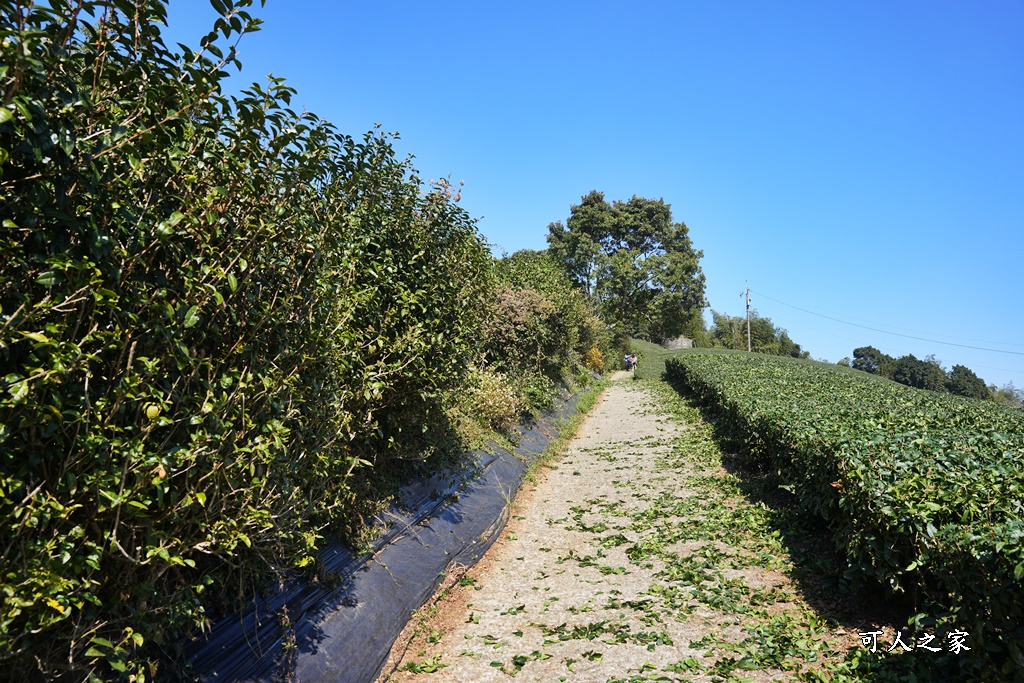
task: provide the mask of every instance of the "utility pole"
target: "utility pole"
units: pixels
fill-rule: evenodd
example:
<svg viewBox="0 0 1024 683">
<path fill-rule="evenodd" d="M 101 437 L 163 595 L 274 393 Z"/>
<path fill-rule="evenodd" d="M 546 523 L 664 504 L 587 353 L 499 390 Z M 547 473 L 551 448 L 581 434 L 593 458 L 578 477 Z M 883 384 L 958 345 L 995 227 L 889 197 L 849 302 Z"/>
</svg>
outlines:
<svg viewBox="0 0 1024 683">
<path fill-rule="evenodd" d="M 740 296 L 745 296 L 746 304 L 746 316 L 747 330 L 748 352 L 752 351 L 751 343 L 750 322 L 750 305 L 751 303 L 749 285 L 749 281 L 746 281 L 746 285 L 745 292 L 741 292 Z"/>
</svg>

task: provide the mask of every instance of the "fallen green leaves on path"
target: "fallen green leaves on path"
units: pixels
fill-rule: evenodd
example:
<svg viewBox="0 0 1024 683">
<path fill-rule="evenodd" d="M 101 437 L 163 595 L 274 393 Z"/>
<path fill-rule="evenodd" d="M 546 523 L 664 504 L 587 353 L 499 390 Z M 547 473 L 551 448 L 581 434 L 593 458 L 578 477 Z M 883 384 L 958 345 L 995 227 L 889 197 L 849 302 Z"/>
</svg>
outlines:
<svg viewBox="0 0 1024 683">
<path fill-rule="evenodd" d="M 916 629 L 932 628 L 957 656 L 950 664 L 956 679 L 1024 680 L 1024 544 L 1024 412 L 994 403 L 918 390 L 851 369 L 785 358 L 697 349 L 666 360 L 666 379 L 715 415 L 716 427 L 739 447 L 746 460 L 780 474 L 780 481 L 808 514 L 827 521 L 844 553 L 848 579 L 868 585 L 877 581 L 907 603 L 908 617 Z M 956 633 L 969 633 L 972 649 L 961 653 L 952 645 Z"/>
<path fill-rule="evenodd" d="M 563 457 L 515 501 L 515 514 L 502 538 L 474 569 L 472 581 L 455 581 L 446 598 L 389 665 L 380 680 L 401 683 L 424 678 L 427 664 L 433 668 L 429 681 L 505 681 L 509 676 L 534 681 L 681 681 L 858 680 L 862 647 L 856 629 L 841 626 L 810 605 L 799 578 L 804 575 L 778 527 L 778 514 L 763 501 L 750 499 L 740 479 L 723 465 L 723 454 L 697 411 L 662 382 L 614 382 Z"/>
</svg>

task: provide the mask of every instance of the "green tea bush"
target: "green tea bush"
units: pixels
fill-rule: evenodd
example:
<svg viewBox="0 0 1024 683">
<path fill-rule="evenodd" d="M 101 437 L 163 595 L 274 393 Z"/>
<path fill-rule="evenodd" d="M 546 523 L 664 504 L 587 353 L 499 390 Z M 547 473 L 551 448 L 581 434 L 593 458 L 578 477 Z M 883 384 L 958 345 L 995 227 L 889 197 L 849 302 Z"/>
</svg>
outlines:
<svg viewBox="0 0 1024 683">
<path fill-rule="evenodd" d="M 49 680 L 156 676 L 152 645 L 206 623 L 210 595 L 241 594 L 250 579 L 310 564 L 325 532 L 351 532 L 360 522 L 359 473 L 370 466 L 384 471 L 449 444 L 452 431 L 443 406 L 468 371 L 477 340 L 493 277 L 486 247 L 444 180 L 424 191 L 408 161 L 396 159 L 389 136 L 375 131 L 355 140 L 316 116 L 287 108 L 293 91 L 277 78 L 229 99 L 220 91 L 228 66 L 239 66 L 231 41 L 258 27 L 244 0 L 215 0 L 221 16 L 196 51 L 170 52 L 159 37 L 166 4 L 158 0 L 51 1 L 0 0 L 3 100 L 0 115 L 0 367 L 0 668 L 13 680 L 32 674 Z"/>
<path fill-rule="evenodd" d="M 599 346 L 607 345 L 608 337 L 605 326 L 592 311 L 586 297 L 569 280 L 545 252 L 522 250 L 495 262 L 494 271 L 496 285 L 495 296 L 486 309 L 481 331 L 481 346 L 477 364 L 508 377 L 508 385 L 515 392 L 521 411 L 547 410 L 553 407 L 560 386 L 586 385 L 592 378 L 593 365 L 602 358 Z"/>
<path fill-rule="evenodd" d="M 539 374 L 546 371 L 558 373 L 554 346 L 557 342 L 554 337 L 555 329 L 554 322 L 558 312 L 554 304 L 532 288 L 518 289 L 500 287 L 492 304 L 485 329 L 484 359 L 487 365 L 509 372 L 530 372 Z"/>
<path fill-rule="evenodd" d="M 971 634 L 972 655 L 963 662 L 964 674 L 994 681 L 1024 671 L 1024 507 L 1024 415 L 1019 411 L 989 402 L 914 389 L 847 368 L 757 354 L 690 351 L 666 360 L 666 377 L 718 411 L 720 423 L 744 442 L 750 453 L 774 465 L 805 507 L 828 521 L 849 561 L 851 576 L 872 578 L 908 595 L 919 608 L 918 625 L 932 621 L 963 627 Z"/>
<path fill-rule="evenodd" d="M 525 374 L 542 375 L 555 382 L 570 383 L 580 368 L 585 367 L 585 356 L 592 348 L 607 349 L 609 337 L 605 324 L 595 315 L 584 293 L 574 286 L 546 252 L 523 250 L 496 261 L 495 269 L 499 290 L 483 326 L 482 362 L 517 376 Z"/>
<path fill-rule="evenodd" d="M 558 392 L 555 382 L 543 375 L 527 374 L 517 380 L 515 384 L 518 394 L 523 397 L 524 402 L 529 408 L 540 410 L 549 410 L 553 408 Z"/>
</svg>

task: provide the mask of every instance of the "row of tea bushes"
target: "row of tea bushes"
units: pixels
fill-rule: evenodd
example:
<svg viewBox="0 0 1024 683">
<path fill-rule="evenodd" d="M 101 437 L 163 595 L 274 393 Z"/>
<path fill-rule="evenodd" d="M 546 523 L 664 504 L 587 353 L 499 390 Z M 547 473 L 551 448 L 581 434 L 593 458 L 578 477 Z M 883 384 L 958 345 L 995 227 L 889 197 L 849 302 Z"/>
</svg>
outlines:
<svg viewBox="0 0 1024 683">
<path fill-rule="evenodd" d="M 913 389 L 886 380 L 826 364 L 754 354 L 695 350 L 679 354 L 666 362 L 666 378 L 717 412 L 721 425 L 742 441 L 749 453 L 774 467 L 806 508 L 827 520 L 849 561 L 851 577 L 871 577 L 913 598 L 926 617 L 966 629 L 971 634 L 972 666 L 997 678 L 1024 667 L 1024 411 L 979 401 Z"/>
<path fill-rule="evenodd" d="M 252 0 L 216 0 L 221 16 L 196 51 L 173 52 L 161 41 L 166 2 L 110 0 L 83 2 L 2 3 L 0 26 L 0 221 L 0 673 L 1 680 L 167 679 L 155 657 L 174 637 L 206 624 L 213 601 L 245 600 L 261 580 L 314 569 L 317 546 L 326 534 L 358 533 L 368 500 L 355 483 L 359 472 L 399 470 L 453 443 L 444 398 L 462 387 L 493 288 L 493 258 L 449 183 L 424 184 L 379 130 L 352 139 L 315 115 L 288 108 L 294 91 L 277 78 L 228 98 L 222 90 L 238 36 L 259 26 L 245 10 Z"/>
</svg>

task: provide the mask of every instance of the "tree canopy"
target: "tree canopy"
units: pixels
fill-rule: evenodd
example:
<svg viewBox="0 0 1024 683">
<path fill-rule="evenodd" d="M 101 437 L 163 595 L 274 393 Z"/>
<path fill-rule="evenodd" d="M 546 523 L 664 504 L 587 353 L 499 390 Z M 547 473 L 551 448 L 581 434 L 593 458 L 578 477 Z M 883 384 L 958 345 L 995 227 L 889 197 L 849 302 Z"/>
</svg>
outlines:
<svg viewBox="0 0 1024 683">
<path fill-rule="evenodd" d="M 790 338 L 786 330 L 775 326 L 769 317 L 761 317 L 756 311 L 751 311 L 750 325 L 751 351 L 772 355 L 783 355 L 798 358 L 808 358 L 809 354 Z M 747 331 L 746 318 L 742 316 L 732 316 L 712 310 L 713 324 L 705 336 L 710 346 L 742 350 L 747 349 Z"/>
<path fill-rule="evenodd" d="M 982 399 L 990 398 L 991 395 L 985 383 L 980 377 L 967 367 L 959 364 L 954 365 L 947 378 L 946 387 L 950 393 Z"/>
<path fill-rule="evenodd" d="M 937 362 L 919 359 L 910 354 L 897 359 L 893 368 L 892 379 L 902 384 L 923 389 L 940 392 L 945 391 L 946 376 L 942 368 Z"/>
<path fill-rule="evenodd" d="M 852 367 L 856 369 L 892 379 L 892 367 L 896 360 L 872 346 L 867 346 L 854 349 Z"/>
<path fill-rule="evenodd" d="M 884 377 L 906 385 L 938 392 L 947 392 L 963 396 L 985 399 L 993 398 L 995 393 L 987 387 L 982 379 L 966 366 L 956 365 L 948 372 L 943 369 L 940 361 L 931 354 L 922 360 L 911 354 L 898 358 L 894 358 L 872 346 L 854 348 L 853 368 Z"/>
<path fill-rule="evenodd" d="M 627 201 L 606 201 L 603 193 L 595 190 L 582 198 L 581 203 L 572 207 L 565 225 L 560 220 L 547 226 L 550 252 L 572 281 L 592 299 L 605 319 L 619 332 L 659 341 L 702 329 L 700 314 L 705 305 L 705 277 L 698 263 L 704 253 L 694 249 L 685 223 L 673 221 L 670 205 L 663 201 L 634 196 Z"/>
</svg>

